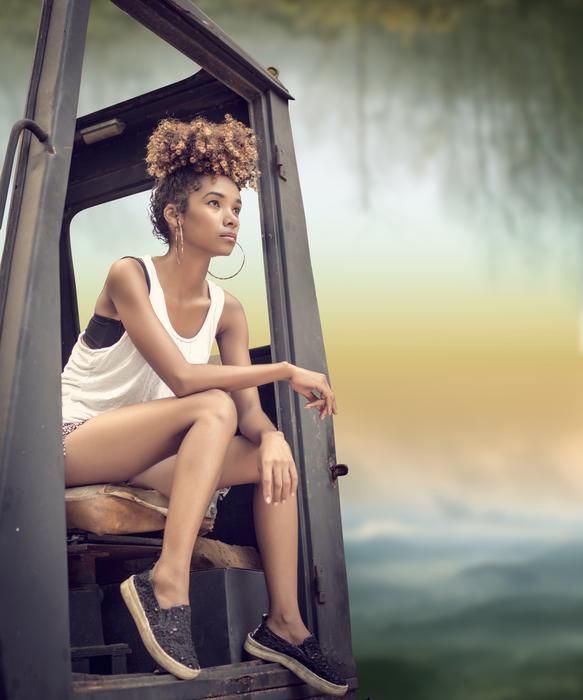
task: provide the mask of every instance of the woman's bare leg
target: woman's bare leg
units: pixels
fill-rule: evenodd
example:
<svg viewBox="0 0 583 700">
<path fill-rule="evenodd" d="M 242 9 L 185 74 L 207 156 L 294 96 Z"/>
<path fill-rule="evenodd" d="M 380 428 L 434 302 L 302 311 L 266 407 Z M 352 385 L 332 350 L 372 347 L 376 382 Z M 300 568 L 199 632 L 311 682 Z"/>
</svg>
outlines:
<svg viewBox="0 0 583 700">
<path fill-rule="evenodd" d="M 205 513 L 220 476 L 226 450 L 237 426 L 236 408 L 231 398 L 221 390 L 212 390 L 181 398 L 170 398 L 125 407 L 97 416 L 81 426 L 66 437 L 65 485 L 123 481 L 132 477 L 175 452 L 174 474 L 162 551 L 152 575 L 155 594 L 162 608 L 188 603 L 188 572 L 195 540 Z"/>
<path fill-rule="evenodd" d="M 99 483 L 115 483 L 128 480 L 169 456 L 176 455 L 187 432 L 198 420 L 209 413 L 227 423 L 230 432 L 236 408 L 229 395 L 220 390 L 209 390 L 181 398 L 172 397 L 130 405 L 104 413 L 92 418 L 65 437 L 65 487 Z"/>
<path fill-rule="evenodd" d="M 237 428 L 236 408 L 232 415 L 221 418 L 211 415 L 200 418 L 188 432 L 181 445 L 175 460 L 174 475 L 164 533 L 162 552 L 153 569 L 152 579 L 156 595 L 162 608 L 189 603 L 189 573 L 193 548 L 208 504 L 217 486 L 226 450 Z"/>
<path fill-rule="evenodd" d="M 243 436 L 232 437 L 226 453 L 217 488 L 249 483 L 256 483 L 253 506 L 256 536 L 263 564 L 270 603 L 268 626 L 276 633 L 294 644 L 299 644 L 310 634 L 301 617 L 297 599 L 297 574 L 298 532 L 297 499 L 293 496 L 277 506 L 265 502 L 263 498 L 258 465 L 258 448 Z M 153 488 L 167 495 L 172 487 L 176 457 L 169 457 L 135 477 L 131 483 L 146 488 Z"/>
<path fill-rule="evenodd" d="M 257 447 L 245 437 L 239 436 L 233 436 L 230 441 L 224 458 L 220 476 L 217 485 L 217 489 L 235 485 L 239 485 L 258 482 L 260 477 L 257 451 Z M 169 497 L 171 492 L 174 476 L 176 454 L 161 461 L 129 480 L 130 484 L 138 487 L 154 489 Z"/>
<path fill-rule="evenodd" d="M 267 626 L 277 634 L 294 644 L 299 644 L 310 634 L 301 617 L 297 596 L 298 546 L 298 528 L 297 497 L 291 497 L 275 506 L 264 501 L 261 483 L 257 484 L 254 493 L 254 519 L 256 535 L 263 563 L 270 604 Z"/>
</svg>

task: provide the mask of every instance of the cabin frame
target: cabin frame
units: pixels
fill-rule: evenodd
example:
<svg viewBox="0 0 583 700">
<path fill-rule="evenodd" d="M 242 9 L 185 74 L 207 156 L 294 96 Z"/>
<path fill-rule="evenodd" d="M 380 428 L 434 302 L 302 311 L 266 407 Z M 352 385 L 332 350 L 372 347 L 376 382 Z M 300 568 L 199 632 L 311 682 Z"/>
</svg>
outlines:
<svg viewBox="0 0 583 700">
<path fill-rule="evenodd" d="M 80 330 L 69 234 L 71 217 L 86 207 L 148 189 L 152 185 L 143 162 L 146 133 L 168 112 L 180 117 L 196 113 L 220 120 L 226 111 L 253 127 L 259 139 L 259 201 L 273 363 L 284 360 L 328 374 L 288 107 L 291 96 L 282 83 L 238 47 L 213 21 L 186 0 L 112 0 L 118 7 L 203 68 L 191 78 L 77 119 L 77 105 L 91 0 L 43 0 L 25 116 L 47 134 L 43 141 L 24 128 L 16 163 L 0 273 L 0 551 L 3 572 L 0 581 L 0 695 L 8 700 L 61 700 L 66 697 L 92 696 L 105 699 L 234 697 L 283 698 L 323 697 L 281 666 L 257 661 L 205 669 L 195 681 L 179 681 L 171 676 L 138 675 L 79 677 L 71 671 L 61 415 L 60 374 Z M 273 384 L 277 423 L 290 445 L 299 471 L 299 601 L 306 622 L 349 679 L 348 698 L 355 697 L 357 682 L 351 644 L 349 606 L 337 477 L 347 471 L 337 464 L 332 420 L 320 421 L 316 413 L 303 411 L 300 398 L 285 381 Z M 82 129 L 111 118 L 127 120 L 127 130 L 113 140 L 88 145 L 79 137 Z"/>
</svg>

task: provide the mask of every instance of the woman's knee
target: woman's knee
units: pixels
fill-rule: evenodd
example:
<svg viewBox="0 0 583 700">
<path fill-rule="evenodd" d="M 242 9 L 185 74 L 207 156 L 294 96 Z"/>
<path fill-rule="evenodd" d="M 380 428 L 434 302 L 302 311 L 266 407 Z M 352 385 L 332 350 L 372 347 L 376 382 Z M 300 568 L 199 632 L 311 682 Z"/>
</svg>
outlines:
<svg viewBox="0 0 583 700">
<path fill-rule="evenodd" d="M 220 389 L 211 389 L 204 392 L 192 395 L 198 397 L 194 420 L 199 420 L 202 418 L 209 418 L 219 420 L 231 429 L 233 433 L 237 431 L 237 411 L 235 403 L 228 393 Z"/>
</svg>

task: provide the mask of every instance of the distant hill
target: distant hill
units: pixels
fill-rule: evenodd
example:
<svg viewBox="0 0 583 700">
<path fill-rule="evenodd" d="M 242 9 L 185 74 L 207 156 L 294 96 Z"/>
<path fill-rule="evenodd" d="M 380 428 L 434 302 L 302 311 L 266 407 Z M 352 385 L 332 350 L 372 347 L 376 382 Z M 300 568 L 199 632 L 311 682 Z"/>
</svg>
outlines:
<svg viewBox="0 0 583 700">
<path fill-rule="evenodd" d="M 542 634 L 545 641 L 550 633 L 562 635 L 568 632 L 579 636 L 583 646 L 583 597 L 575 599 L 558 596 L 536 595 L 514 596 L 492 600 L 452 614 L 419 623 L 387 625 L 384 630 L 386 634 L 401 643 L 406 639 L 417 641 L 442 641 L 446 639 L 458 641 L 507 641 Z"/>
<path fill-rule="evenodd" d="M 397 650 L 432 648 L 465 647 L 535 651 L 545 649 L 583 651 L 583 542 L 578 542 L 544 547 L 540 545 L 531 548 L 531 556 L 525 556 L 523 561 L 499 561 L 491 552 L 482 564 L 464 566 L 465 551 L 443 545 L 438 551 L 450 557 L 459 551 L 460 567 L 447 581 L 434 582 L 427 561 L 436 561 L 436 550 L 432 545 L 417 543 L 403 555 L 404 541 L 375 542 L 362 549 L 359 563 L 352 562 L 354 574 L 349 578 L 354 640 L 362 651 Z M 394 581 L 366 581 L 366 567 L 384 564 L 390 572 L 390 562 L 403 564 L 405 560 L 413 572 L 411 586 L 405 581 L 396 585 Z M 369 556 L 374 550 L 376 559 Z M 390 552 L 389 560 L 383 559 Z"/>
<path fill-rule="evenodd" d="M 493 594 L 504 595 L 519 591 L 524 593 L 545 592 L 549 594 L 574 595 L 583 594 L 583 543 L 575 542 L 548 549 L 542 554 L 522 562 L 511 563 L 495 562 L 466 567 L 460 574 L 460 580 L 478 587 Z"/>
</svg>

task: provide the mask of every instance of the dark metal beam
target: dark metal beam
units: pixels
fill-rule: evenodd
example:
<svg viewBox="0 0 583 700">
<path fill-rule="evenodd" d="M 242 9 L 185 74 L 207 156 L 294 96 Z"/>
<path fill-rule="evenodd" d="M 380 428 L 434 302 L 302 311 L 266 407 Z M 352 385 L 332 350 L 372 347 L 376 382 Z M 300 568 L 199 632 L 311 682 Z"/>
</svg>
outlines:
<svg viewBox="0 0 583 700">
<path fill-rule="evenodd" d="M 186 0 L 111 0 L 115 5 L 181 52 L 187 56 L 238 94 L 250 100 L 256 98 L 260 93 L 271 90 L 286 100 L 293 99 L 282 83 L 273 76 L 235 43 L 232 38 L 199 9 Z"/>
<path fill-rule="evenodd" d="M 5 308 L 0 327 L 0 544 L 4 573 L 0 578 L 0 696 L 12 700 L 61 700 L 69 695 L 71 680 L 63 464 L 61 436 L 60 374 L 61 368 L 59 286 L 59 238 L 70 162 L 90 0 L 44 0 L 26 114 L 46 132 L 54 148 L 53 155 L 28 134 L 23 140 L 15 176 L 15 189 L 7 227 L 7 246 L 2 263 L 2 285 L 5 292 Z"/>
<path fill-rule="evenodd" d="M 328 374 L 326 358 L 310 256 L 305 219 L 287 102 L 272 92 L 251 104 L 252 125 L 265 149 L 268 143 L 274 151 L 262 153 L 263 174 L 261 192 L 262 227 L 269 300 L 273 361 L 287 359 L 297 365 Z M 279 382 L 276 395 L 283 429 L 293 450 L 300 475 L 299 503 L 300 527 L 304 534 L 300 540 L 300 596 L 308 623 L 317 633 L 323 648 L 341 665 L 346 676 L 355 675 L 351 642 L 348 592 L 341 524 L 338 481 L 331 477 L 330 467 L 336 463 L 333 426 L 329 419 L 321 423 L 316 413 L 303 411 L 300 399 L 286 384 Z M 318 570 L 318 584 L 314 579 Z"/>
</svg>

